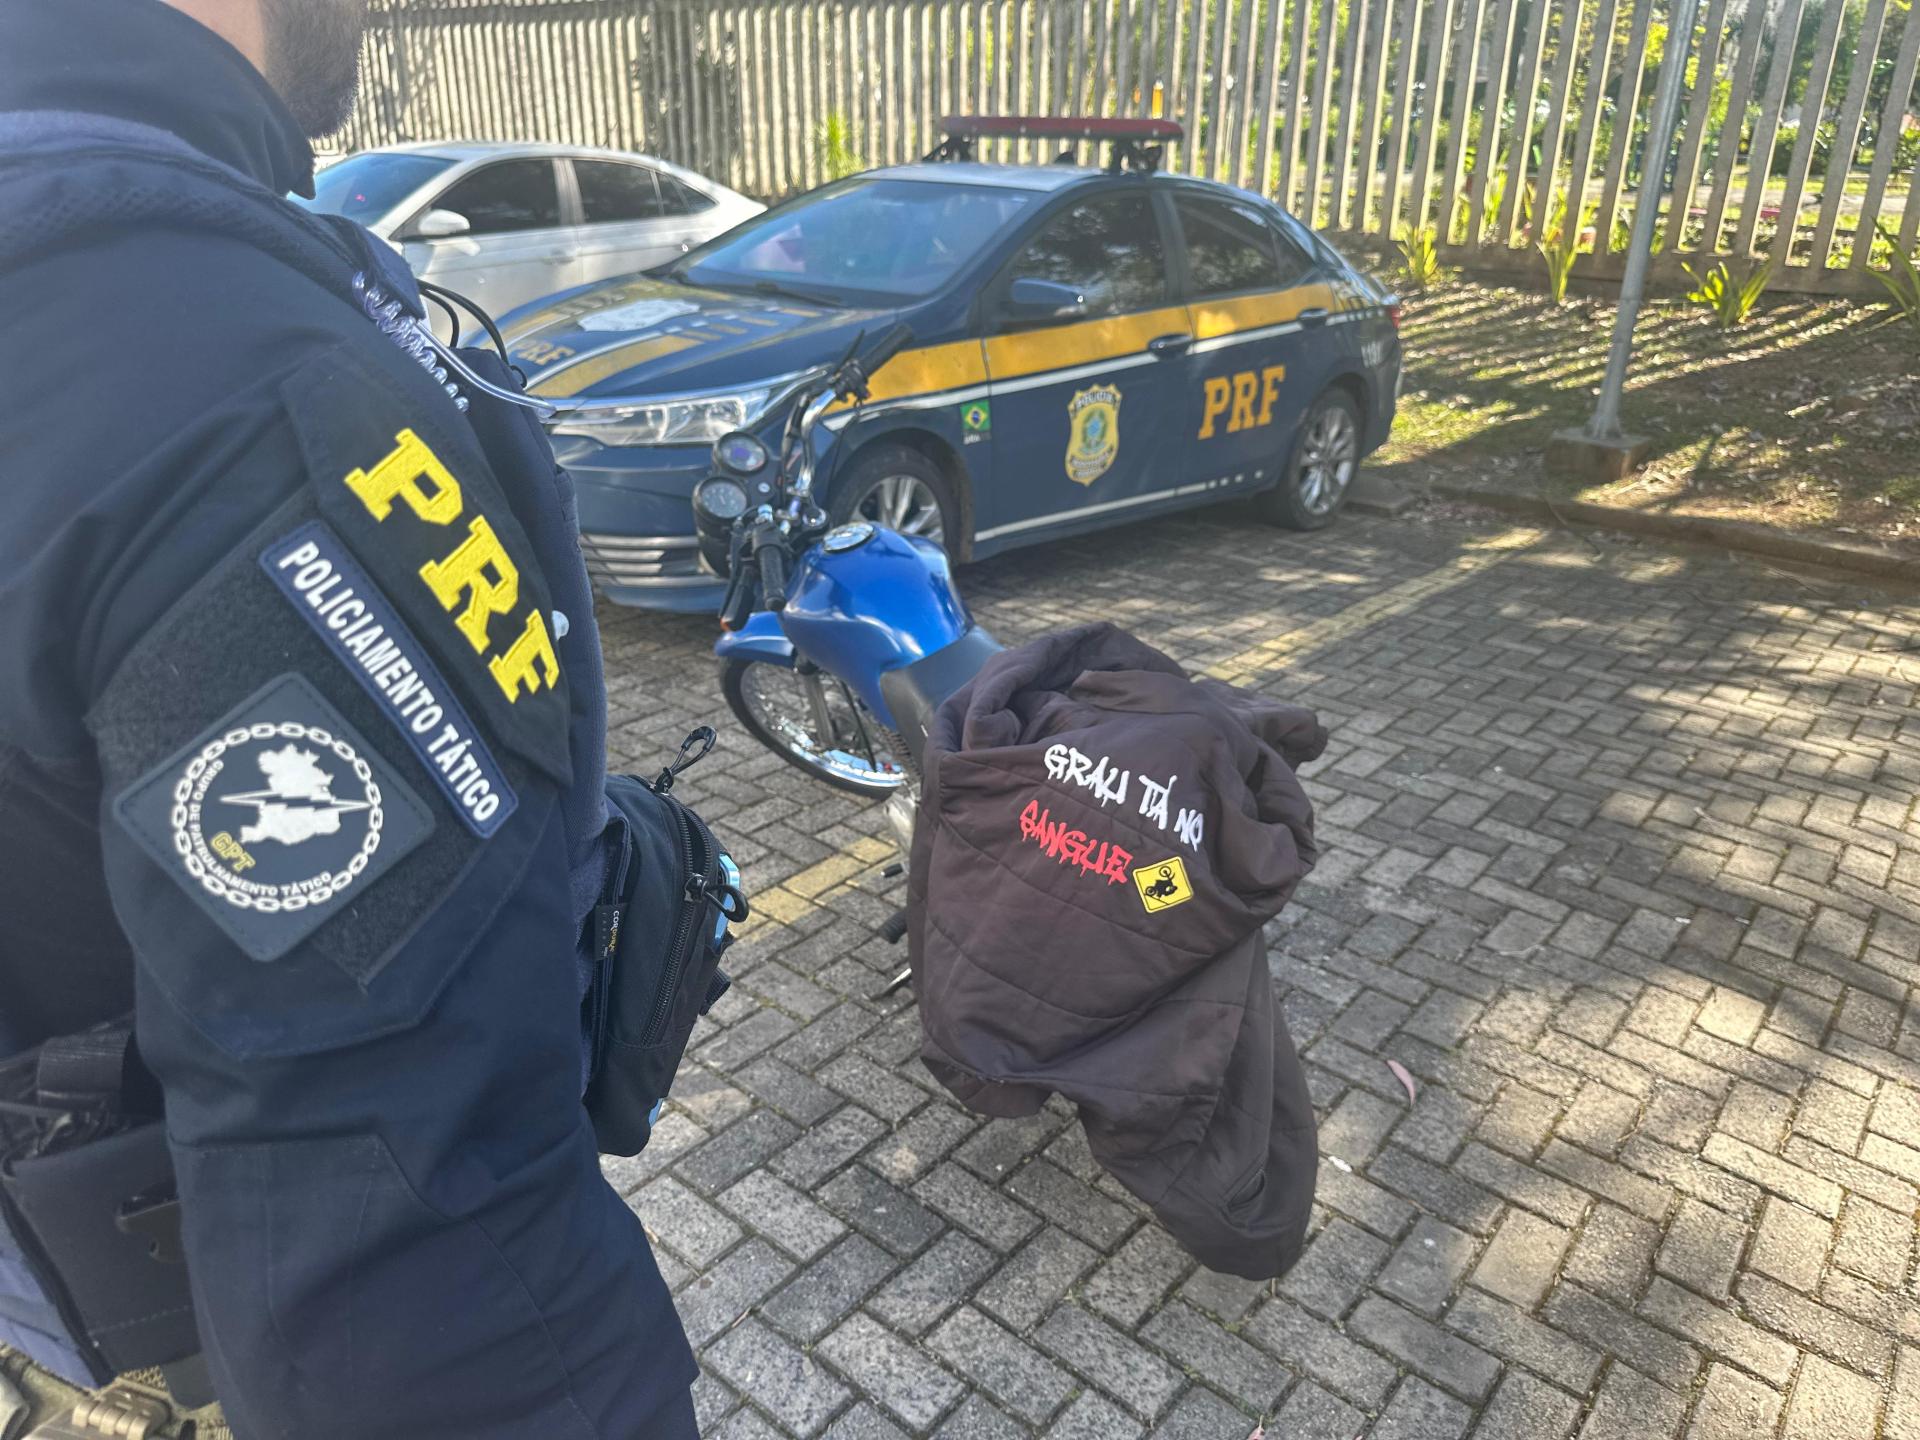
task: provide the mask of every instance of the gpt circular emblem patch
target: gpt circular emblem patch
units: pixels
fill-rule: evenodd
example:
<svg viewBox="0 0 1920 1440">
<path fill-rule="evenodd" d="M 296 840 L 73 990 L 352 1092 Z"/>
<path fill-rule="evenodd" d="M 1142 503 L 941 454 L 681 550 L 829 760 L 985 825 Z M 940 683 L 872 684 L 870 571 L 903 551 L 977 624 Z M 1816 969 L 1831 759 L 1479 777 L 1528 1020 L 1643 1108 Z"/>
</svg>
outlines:
<svg viewBox="0 0 1920 1440">
<path fill-rule="evenodd" d="M 277 960 L 337 914 L 347 913 L 367 889 L 432 833 L 434 817 L 389 761 L 379 754 L 307 680 L 289 673 L 270 682 L 115 798 L 117 819 L 153 860 L 233 942 L 255 960 Z"/>
<path fill-rule="evenodd" d="M 266 913 L 297 910 L 329 900 L 352 884 L 366 869 L 380 845 L 385 822 L 381 791 L 370 765 L 347 741 L 318 726 L 288 720 L 233 729 L 206 743 L 189 762 L 173 788 L 172 842 L 188 871 L 204 889 L 231 905 Z"/>
</svg>

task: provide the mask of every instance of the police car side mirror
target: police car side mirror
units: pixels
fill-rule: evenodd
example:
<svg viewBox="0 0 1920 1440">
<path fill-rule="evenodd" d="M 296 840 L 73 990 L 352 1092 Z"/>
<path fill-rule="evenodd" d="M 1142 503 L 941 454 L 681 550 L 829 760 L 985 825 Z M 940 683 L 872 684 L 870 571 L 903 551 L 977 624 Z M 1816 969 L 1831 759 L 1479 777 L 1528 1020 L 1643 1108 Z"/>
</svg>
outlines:
<svg viewBox="0 0 1920 1440">
<path fill-rule="evenodd" d="M 1087 313 L 1087 296 L 1077 287 L 1059 282 L 1035 278 L 1022 278 L 1012 281 L 1003 310 L 1004 317 L 1010 322 L 1031 323 L 1078 318 Z"/>
<path fill-rule="evenodd" d="M 450 210 L 436 208 L 429 210 L 419 218 L 413 227 L 413 236 L 422 239 L 433 239 L 448 238 L 469 233 L 472 224 L 466 216 Z"/>
</svg>

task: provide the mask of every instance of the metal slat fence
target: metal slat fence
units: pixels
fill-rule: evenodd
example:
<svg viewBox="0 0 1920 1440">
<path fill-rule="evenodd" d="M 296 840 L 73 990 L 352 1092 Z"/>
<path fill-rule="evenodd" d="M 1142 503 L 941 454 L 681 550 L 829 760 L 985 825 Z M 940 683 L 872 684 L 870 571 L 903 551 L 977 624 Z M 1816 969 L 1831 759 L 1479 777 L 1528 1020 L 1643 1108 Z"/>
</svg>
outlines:
<svg viewBox="0 0 1920 1440">
<path fill-rule="evenodd" d="M 1189 128 L 1168 166 L 1260 189 L 1329 231 L 1391 237 L 1431 225 L 1451 263 L 1524 275 L 1539 268 L 1534 246 L 1565 226 L 1578 230 L 1586 249 L 1575 276 L 1616 277 L 1638 187 L 1647 114 L 1662 66 L 1686 64 L 1688 84 L 1660 229 L 1655 275 L 1678 280 L 1683 262 L 1770 266 L 1772 289 L 1874 295 L 1895 245 L 1910 253 L 1920 228 L 1920 17 L 1913 0 L 1710 0 L 1692 36 L 1669 35 L 1661 0 L 635 0 L 375 0 L 363 101 L 338 143 L 349 149 L 402 140 L 533 139 L 640 150 L 669 157 L 763 199 L 798 192 L 854 168 L 909 159 L 933 148 L 943 114 L 1007 112 L 1178 116 Z M 1035 142 L 997 141 L 998 158 L 1050 159 Z"/>
</svg>

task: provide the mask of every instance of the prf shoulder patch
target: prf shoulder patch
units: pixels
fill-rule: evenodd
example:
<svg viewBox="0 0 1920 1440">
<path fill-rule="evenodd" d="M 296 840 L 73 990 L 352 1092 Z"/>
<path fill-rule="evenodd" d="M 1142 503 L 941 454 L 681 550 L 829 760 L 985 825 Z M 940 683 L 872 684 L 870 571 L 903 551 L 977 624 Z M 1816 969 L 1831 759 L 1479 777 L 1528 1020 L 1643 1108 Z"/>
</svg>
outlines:
<svg viewBox="0 0 1920 1440">
<path fill-rule="evenodd" d="M 316 520 L 271 543 L 258 558 L 262 569 L 334 655 L 364 688 L 418 756 L 463 822 L 480 837 L 492 836 L 516 808 L 517 798 L 485 741 L 418 640 L 328 526 Z"/>
<path fill-rule="evenodd" d="M 348 904 L 428 836 L 434 826 L 429 812 L 388 763 L 304 680 L 290 673 L 269 683 L 116 798 L 115 811 L 122 825 L 245 953 L 259 961 L 277 960 Z"/>
<path fill-rule="evenodd" d="M 283 395 L 307 463 L 309 485 L 323 519 L 430 653 L 493 743 L 515 753 L 563 786 L 571 781 L 569 693 L 556 651 L 552 602 L 531 543 L 472 434 L 442 426 L 433 412 L 414 413 L 353 353 L 331 352 L 283 382 Z"/>
</svg>

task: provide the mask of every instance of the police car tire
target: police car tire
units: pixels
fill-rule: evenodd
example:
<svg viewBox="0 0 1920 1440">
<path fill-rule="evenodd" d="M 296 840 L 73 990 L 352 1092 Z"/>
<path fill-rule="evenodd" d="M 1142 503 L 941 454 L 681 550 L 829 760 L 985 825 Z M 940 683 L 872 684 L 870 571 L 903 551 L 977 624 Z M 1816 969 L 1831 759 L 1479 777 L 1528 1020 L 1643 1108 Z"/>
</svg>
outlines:
<svg viewBox="0 0 1920 1440">
<path fill-rule="evenodd" d="M 914 447 L 897 443 L 880 443 L 859 451 L 843 473 L 835 476 L 828 508 L 833 522 L 840 525 L 854 518 L 856 508 L 880 481 L 897 476 L 909 477 L 923 484 L 934 497 L 940 509 L 943 544 L 950 556 L 958 554 L 960 506 L 951 481 L 936 461 Z"/>
<path fill-rule="evenodd" d="M 1315 513 L 1306 506 L 1301 496 L 1302 462 L 1308 436 L 1327 408 L 1336 407 L 1346 410 L 1357 444 L 1360 431 L 1360 416 L 1358 406 L 1349 392 L 1337 387 L 1323 392 L 1309 408 L 1297 428 L 1279 484 L 1260 498 L 1267 520 L 1281 527 L 1301 531 L 1317 530 L 1330 524 L 1351 495 L 1361 459 L 1356 452 L 1354 472 L 1337 502 L 1324 513 Z"/>
</svg>

